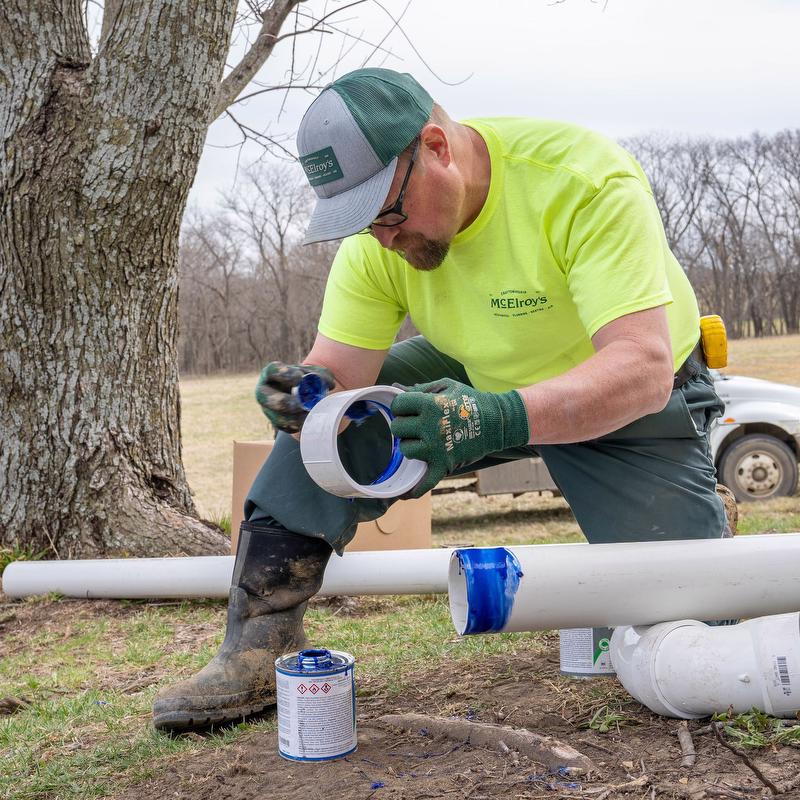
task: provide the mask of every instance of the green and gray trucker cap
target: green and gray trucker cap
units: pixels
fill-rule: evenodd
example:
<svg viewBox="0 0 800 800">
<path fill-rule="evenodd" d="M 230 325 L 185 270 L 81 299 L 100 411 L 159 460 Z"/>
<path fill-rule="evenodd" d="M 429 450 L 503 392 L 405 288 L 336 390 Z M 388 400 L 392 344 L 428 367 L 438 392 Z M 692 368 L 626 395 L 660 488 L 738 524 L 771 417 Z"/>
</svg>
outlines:
<svg viewBox="0 0 800 800">
<path fill-rule="evenodd" d="M 374 68 L 354 70 L 326 86 L 308 109 L 301 122 L 297 137 L 299 159 L 308 180 L 318 197 L 304 240 L 305 244 L 345 237 L 364 229 L 374 220 L 386 200 L 396 169 L 398 156 L 417 136 L 430 117 L 434 101 L 412 76 L 386 69 Z"/>
</svg>

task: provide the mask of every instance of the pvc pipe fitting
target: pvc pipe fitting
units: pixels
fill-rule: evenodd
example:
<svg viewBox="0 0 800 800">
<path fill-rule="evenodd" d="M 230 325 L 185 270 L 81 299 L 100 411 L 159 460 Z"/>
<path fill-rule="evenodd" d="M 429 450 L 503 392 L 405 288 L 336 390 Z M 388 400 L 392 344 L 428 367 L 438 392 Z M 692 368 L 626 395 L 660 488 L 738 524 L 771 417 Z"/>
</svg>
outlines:
<svg viewBox="0 0 800 800">
<path fill-rule="evenodd" d="M 714 619 L 745 618 L 796 611 L 800 606 L 800 533 L 712 539 L 603 544 L 567 544 L 523 546 L 507 548 L 468 548 L 455 550 L 450 561 L 448 586 L 451 616 L 459 634 L 652 624 L 672 619 Z"/>
<path fill-rule="evenodd" d="M 800 707 L 800 614 L 795 612 L 757 618 L 732 626 L 712 626 L 688 619 L 645 627 L 622 626 L 615 630 L 611 640 L 610 652 L 618 679 L 632 696 L 656 713 L 667 716 L 688 719 L 700 718 L 732 707 L 735 714 L 745 712 L 754 707 L 778 717 L 794 717 Z"/>
<path fill-rule="evenodd" d="M 423 478 L 428 468 L 424 461 L 406 458 L 400 453 L 398 439 L 393 439 L 392 459 L 384 472 L 369 485 L 358 484 L 345 469 L 338 452 L 337 439 L 342 421 L 347 417 L 352 406 L 358 403 L 360 409 L 366 404 L 384 417 L 388 425 L 392 418 L 390 408 L 393 398 L 402 392 L 400 388 L 389 386 L 374 386 L 329 394 L 318 401 L 309 412 L 300 434 L 301 457 L 310 477 L 323 489 L 332 494 L 343 497 L 364 497 L 386 499 L 402 496 L 414 488 Z"/>
</svg>

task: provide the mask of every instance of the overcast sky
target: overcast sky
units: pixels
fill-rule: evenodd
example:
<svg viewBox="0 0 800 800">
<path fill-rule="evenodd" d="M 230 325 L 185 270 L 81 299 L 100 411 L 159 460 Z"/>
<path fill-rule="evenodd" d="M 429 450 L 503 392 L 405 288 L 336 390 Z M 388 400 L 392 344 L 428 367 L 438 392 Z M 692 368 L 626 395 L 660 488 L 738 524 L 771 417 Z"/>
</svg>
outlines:
<svg viewBox="0 0 800 800">
<path fill-rule="evenodd" d="M 735 136 L 800 127 L 800 2 L 794 0 L 627 0 L 550 2 L 543 0 L 412 0 L 401 26 L 419 55 L 396 29 L 367 63 L 411 72 L 452 116 L 526 115 L 575 121 L 617 138 L 656 130 L 695 135 Z M 212 126 L 190 200 L 193 205 L 211 206 L 220 192 L 237 188 L 238 170 L 265 156 L 260 146 L 234 147 L 240 136 L 230 121 L 222 118 Z M 295 153 L 293 136 L 303 112 L 317 92 L 267 93 L 231 108 L 248 125 L 277 137 L 292 135 L 285 145 Z M 390 30 L 391 20 L 377 5 L 366 3 L 343 12 L 339 25 L 354 35 L 376 44 Z M 320 73 L 333 67 L 342 44 L 342 36 L 327 34 L 317 56 L 319 37 L 311 34 L 297 40 L 294 63 Z M 291 43 L 281 42 L 259 77 L 265 83 L 283 83 L 290 61 Z M 337 66 L 314 81 L 323 84 L 363 63 L 373 49 L 361 44 Z M 406 8 L 407 0 L 380 0 L 396 17 Z M 302 4 L 320 11 L 345 4 L 329 1 Z"/>
</svg>

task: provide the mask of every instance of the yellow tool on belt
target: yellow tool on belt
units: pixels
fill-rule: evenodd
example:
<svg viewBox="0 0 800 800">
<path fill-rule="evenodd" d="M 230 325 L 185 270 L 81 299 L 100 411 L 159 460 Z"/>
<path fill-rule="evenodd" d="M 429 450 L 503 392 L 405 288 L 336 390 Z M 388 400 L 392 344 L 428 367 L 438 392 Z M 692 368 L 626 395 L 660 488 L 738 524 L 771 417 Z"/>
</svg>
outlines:
<svg viewBox="0 0 800 800">
<path fill-rule="evenodd" d="M 720 315 L 704 315 L 700 319 L 701 344 L 708 367 L 716 369 L 727 366 L 727 336 L 724 323 Z"/>
</svg>

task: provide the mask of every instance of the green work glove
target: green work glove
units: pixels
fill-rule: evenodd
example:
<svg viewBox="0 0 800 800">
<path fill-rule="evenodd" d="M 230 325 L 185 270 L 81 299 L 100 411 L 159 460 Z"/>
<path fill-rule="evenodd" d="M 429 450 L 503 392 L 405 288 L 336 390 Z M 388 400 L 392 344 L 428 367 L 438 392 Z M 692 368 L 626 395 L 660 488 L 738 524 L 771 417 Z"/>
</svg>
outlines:
<svg viewBox="0 0 800 800">
<path fill-rule="evenodd" d="M 394 417 L 391 423 L 391 433 L 400 439 L 400 449 L 405 457 L 423 460 L 430 466 L 423 480 L 408 494 L 412 497 L 421 497 L 457 467 L 475 462 L 487 455 L 513 447 L 526 445 L 530 437 L 526 410 L 519 392 L 511 391 L 501 394 L 483 392 L 451 379 L 443 379 L 429 383 L 413 386 L 393 399 L 391 410 Z"/>
<path fill-rule="evenodd" d="M 326 390 L 334 389 L 335 381 L 333 374 L 327 368 L 309 365 L 287 365 L 280 362 L 271 362 L 261 371 L 255 391 L 256 399 L 264 413 L 276 429 L 289 433 L 296 433 L 301 429 L 308 412 L 301 404 L 299 398 L 292 391 L 306 374 L 315 373 L 321 378 Z"/>
</svg>

